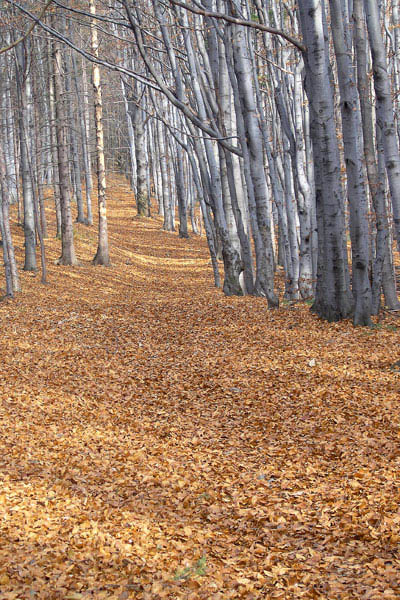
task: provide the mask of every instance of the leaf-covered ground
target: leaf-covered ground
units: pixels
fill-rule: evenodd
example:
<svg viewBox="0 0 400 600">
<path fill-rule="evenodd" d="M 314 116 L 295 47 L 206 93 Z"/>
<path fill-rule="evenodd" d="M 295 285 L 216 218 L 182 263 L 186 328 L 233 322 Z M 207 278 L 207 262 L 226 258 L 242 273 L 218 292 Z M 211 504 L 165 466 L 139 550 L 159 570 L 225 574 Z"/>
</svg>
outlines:
<svg viewBox="0 0 400 600">
<path fill-rule="evenodd" d="M 354 329 L 350 323 L 326 324 L 310 314 L 307 306 L 295 305 L 270 312 L 262 298 L 227 298 L 213 288 L 210 264 L 204 239 L 181 240 L 160 230 L 160 220 L 132 219 L 134 212 L 128 188 L 114 182 L 108 206 L 113 267 L 109 269 L 89 265 L 96 248 L 96 230 L 76 225 L 76 248 L 83 265 L 78 268 L 56 267 L 59 241 L 47 239 L 50 286 L 41 285 L 38 276 L 23 272 L 23 294 L 0 305 L 1 346 L 0 389 L 0 599 L 208 599 L 400 599 L 399 560 L 400 374 L 390 368 L 399 358 L 397 319 L 389 315 L 375 329 Z M 19 261 L 22 257 L 22 230 L 13 226 Z"/>
</svg>

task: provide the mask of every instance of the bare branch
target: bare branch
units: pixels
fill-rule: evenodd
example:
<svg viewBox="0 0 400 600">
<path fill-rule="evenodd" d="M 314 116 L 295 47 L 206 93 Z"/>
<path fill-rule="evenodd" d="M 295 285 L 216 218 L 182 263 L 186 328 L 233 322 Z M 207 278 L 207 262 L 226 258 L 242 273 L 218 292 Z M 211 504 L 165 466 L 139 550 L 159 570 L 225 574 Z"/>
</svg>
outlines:
<svg viewBox="0 0 400 600">
<path fill-rule="evenodd" d="M 1 48 L 0 49 L 0 55 L 10 50 L 26 39 L 30 35 L 40 19 L 42 19 L 45 13 L 50 5 L 54 0 L 49 0 L 44 6 L 38 16 L 36 21 L 33 21 L 31 25 L 28 29 L 25 34 L 10 44 Z"/>
<path fill-rule="evenodd" d="M 306 47 L 297 39 L 282 31 L 254 21 L 244 20 L 225 14 L 226 13 L 213 12 L 198 8 L 196 8 L 179 0 L 167 0 L 172 4 L 178 6 L 195 14 L 211 18 L 223 20 L 227 22 L 252 28 L 281 37 L 296 47 L 302 52 L 306 52 Z"/>
<path fill-rule="evenodd" d="M 77 52 L 90 61 L 103 66 L 111 70 L 125 74 L 150 87 L 157 91 L 161 91 L 160 88 L 151 81 L 143 76 L 139 75 L 133 71 L 120 66 L 98 58 L 92 54 L 80 48 L 73 43 L 66 37 L 53 28 L 47 25 L 20 4 L 20 3 L 13 0 L 7 0 L 5 1 L 14 6 L 29 17 L 45 31 L 59 40 Z"/>
</svg>

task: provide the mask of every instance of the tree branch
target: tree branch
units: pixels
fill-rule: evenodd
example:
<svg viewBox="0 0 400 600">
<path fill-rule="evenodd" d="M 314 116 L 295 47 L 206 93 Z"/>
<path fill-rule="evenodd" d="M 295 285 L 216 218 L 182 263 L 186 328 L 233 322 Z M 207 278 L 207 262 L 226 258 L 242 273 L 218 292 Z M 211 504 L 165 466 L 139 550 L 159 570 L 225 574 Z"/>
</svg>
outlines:
<svg viewBox="0 0 400 600">
<path fill-rule="evenodd" d="M 20 43 L 24 41 L 32 32 L 35 27 L 38 23 L 43 17 L 48 8 L 53 1 L 54 0 L 49 0 L 42 9 L 37 18 L 37 20 L 34 20 L 31 25 L 28 29 L 25 34 L 10 44 L 1 48 L 0 49 L 0 55 L 12 49 Z"/>
<path fill-rule="evenodd" d="M 145 51 L 141 29 L 135 21 L 129 6 L 127 0 L 121 0 L 124 6 L 134 34 L 138 50 L 150 74 L 154 79 L 159 89 L 175 107 L 179 109 L 187 118 L 191 122 L 205 133 L 212 139 L 217 141 L 229 151 L 241 157 L 242 154 L 240 149 L 227 143 L 222 137 L 219 132 L 205 123 L 186 103 L 179 99 L 173 91 L 164 83 L 154 67 L 153 62 Z"/>
<path fill-rule="evenodd" d="M 19 3 L 13 0 L 4 0 L 14 6 L 29 17 L 45 31 L 59 40 L 77 52 L 88 60 L 112 70 L 125 74 L 150 87 L 158 91 L 162 91 L 153 82 L 138 74 L 133 71 L 101 59 L 100 59 L 80 48 L 73 43 L 66 37 L 61 34 L 56 30 L 54 28 L 47 25 L 25 8 Z"/>
<path fill-rule="evenodd" d="M 282 37 L 297 48 L 303 53 L 306 52 L 306 47 L 297 39 L 282 31 L 257 22 L 244 20 L 225 14 L 226 13 L 213 12 L 198 8 L 196 8 L 179 0 L 167 0 L 172 4 L 178 6 L 195 14 L 206 17 L 223 20 L 227 22 L 256 29 L 265 32 Z"/>
</svg>

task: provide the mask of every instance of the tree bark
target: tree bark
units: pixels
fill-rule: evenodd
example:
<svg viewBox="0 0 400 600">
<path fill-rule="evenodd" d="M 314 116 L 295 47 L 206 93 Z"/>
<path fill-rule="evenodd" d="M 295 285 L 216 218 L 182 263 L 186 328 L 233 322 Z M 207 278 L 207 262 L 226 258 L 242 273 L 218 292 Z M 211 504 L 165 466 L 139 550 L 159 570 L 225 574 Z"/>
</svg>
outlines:
<svg viewBox="0 0 400 600">
<path fill-rule="evenodd" d="M 98 190 L 98 246 L 96 254 L 93 260 L 93 264 L 97 265 L 110 266 L 107 220 L 106 203 L 106 179 L 104 149 L 104 139 L 102 117 L 102 96 L 100 74 L 99 66 L 95 63 L 92 64 L 92 79 L 94 95 L 94 115 L 96 135 L 96 155 Z M 96 11 L 95 0 L 90 0 L 90 12 L 93 17 L 91 20 L 91 48 L 94 56 L 98 57 L 98 38 L 95 19 Z"/>
<path fill-rule="evenodd" d="M 176 150 L 175 172 L 176 190 L 178 203 L 179 223 L 179 237 L 184 238 L 189 238 L 187 219 L 187 206 L 185 189 L 184 178 L 184 170 L 182 150 L 178 144 Z"/>
<path fill-rule="evenodd" d="M 400 158 L 398 145 L 397 132 L 395 126 L 390 77 L 387 68 L 386 53 L 380 26 L 379 8 L 376 0 L 364 0 L 365 11 L 373 66 L 373 72 L 376 101 L 376 116 L 378 124 L 382 131 L 382 138 L 385 155 L 386 167 L 392 204 L 395 233 L 398 248 L 400 251 Z"/>
<path fill-rule="evenodd" d="M 53 66 L 55 100 L 55 114 L 56 118 L 55 123 L 57 144 L 59 182 L 61 217 L 61 240 L 62 252 L 57 264 L 63 265 L 77 265 L 78 263 L 75 252 L 70 197 L 69 172 L 68 147 L 67 142 L 66 129 L 65 92 L 63 82 L 63 70 L 60 43 L 54 41 Z"/>
<path fill-rule="evenodd" d="M 56 237 L 61 239 L 62 222 L 60 194 L 60 185 L 58 165 L 57 135 L 56 128 L 56 109 L 54 83 L 54 58 L 52 55 L 52 45 L 53 43 L 49 37 L 47 43 L 48 54 L 47 55 L 48 63 L 47 65 L 49 74 L 48 81 L 49 110 L 50 120 L 50 142 L 52 162 L 52 181 L 55 207 L 56 217 Z"/>
<path fill-rule="evenodd" d="M 336 129 L 332 85 L 329 72 L 329 56 L 324 35 L 324 23 L 325 17 L 321 3 L 317 0 L 299 0 L 300 21 L 303 39 L 308 50 L 304 55 L 306 72 L 306 89 L 310 104 L 312 127 L 311 132 L 313 145 L 319 248 L 316 293 L 312 309 L 321 317 L 330 321 L 337 321 L 350 316 L 353 311 L 353 300 L 349 286 L 347 255 L 343 237 L 344 231 L 344 207 L 340 176 L 340 162 Z"/>
<path fill-rule="evenodd" d="M 21 164 L 20 173 L 22 181 L 24 214 L 25 261 L 24 262 L 24 270 L 29 271 L 36 271 L 37 266 L 36 259 L 36 242 L 33 199 L 33 183 L 30 176 L 29 167 L 29 161 L 31 158 L 31 140 L 33 139 L 32 130 L 33 126 L 32 117 L 32 98 L 31 81 L 27 59 L 29 55 L 29 50 L 25 45 L 29 43 L 27 39 L 24 43 L 20 43 L 16 48 L 17 70 L 17 84 L 19 103 L 19 125 L 20 147 L 20 158 Z"/>
<path fill-rule="evenodd" d="M 3 253 L 5 266 L 7 287 L 7 295 L 12 295 L 16 292 L 20 292 L 21 288 L 15 255 L 11 232 L 9 218 L 9 195 L 4 154 L 1 144 L 0 146 L 0 176 L 1 198 L 0 216 L 1 226 L 1 232 L 3 243 Z"/>
<path fill-rule="evenodd" d="M 93 188 L 91 159 L 90 154 L 90 121 L 89 98 L 86 69 L 86 62 L 84 58 L 82 61 L 82 69 L 83 115 L 84 119 L 83 120 L 84 128 L 83 143 L 86 149 L 84 150 L 85 170 L 86 203 L 87 215 L 87 223 L 90 227 L 93 223 L 92 206 L 92 194 Z"/>
<path fill-rule="evenodd" d="M 355 24 L 354 31 L 357 71 L 357 83 L 361 110 L 363 139 L 363 150 L 370 192 L 375 215 L 376 237 L 376 250 L 372 273 L 372 314 L 378 314 L 380 306 L 381 289 L 383 289 L 386 304 L 389 308 L 396 309 L 400 308 L 396 293 L 396 284 L 393 271 L 386 267 L 391 264 L 391 254 L 389 224 L 386 206 L 385 189 L 385 178 L 379 171 L 377 159 L 377 147 L 374 134 L 372 103 L 369 92 L 368 66 L 366 31 L 363 4 L 363 0 L 353 0 L 353 15 Z M 378 126 L 377 138 L 381 138 Z"/>
<path fill-rule="evenodd" d="M 372 298 L 368 269 L 369 264 L 368 227 L 368 210 L 362 159 L 361 130 L 357 89 L 353 73 L 350 36 L 348 25 L 348 16 L 342 12 L 340 0 L 330 0 L 333 38 L 337 64 L 340 98 L 344 150 L 347 178 L 347 189 L 350 211 L 350 231 L 352 251 L 352 268 L 353 292 L 355 303 L 353 320 L 355 325 L 371 325 Z"/>
</svg>

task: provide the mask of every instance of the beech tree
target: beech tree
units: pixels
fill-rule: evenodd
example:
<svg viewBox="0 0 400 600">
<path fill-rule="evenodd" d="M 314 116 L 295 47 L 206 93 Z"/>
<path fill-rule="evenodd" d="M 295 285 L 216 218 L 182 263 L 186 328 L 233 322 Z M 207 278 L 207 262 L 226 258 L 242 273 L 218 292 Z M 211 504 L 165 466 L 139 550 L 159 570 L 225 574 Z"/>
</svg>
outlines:
<svg viewBox="0 0 400 600">
<path fill-rule="evenodd" d="M 107 218 L 106 209 L 106 179 L 104 149 L 104 141 L 102 115 L 102 96 L 100 74 L 99 66 L 93 62 L 92 77 L 94 96 L 94 116 L 96 135 L 96 158 L 97 170 L 98 192 L 98 247 L 93 262 L 98 265 L 109 266 L 110 262 L 108 243 Z M 98 41 L 97 30 L 95 24 L 96 9 L 95 0 L 90 0 L 90 12 L 92 16 L 91 25 L 91 48 L 94 56 L 98 58 Z"/>
<path fill-rule="evenodd" d="M 55 40 L 53 44 L 53 70 L 55 101 L 55 115 L 56 119 L 55 123 L 57 146 L 57 152 L 59 184 L 61 222 L 61 255 L 59 259 L 59 264 L 68 265 L 77 265 L 77 260 L 75 252 L 72 218 L 69 178 L 69 161 L 67 141 L 66 114 L 66 105 L 64 72 L 60 42 Z"/>
</svg>

